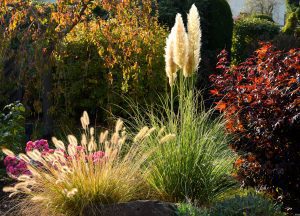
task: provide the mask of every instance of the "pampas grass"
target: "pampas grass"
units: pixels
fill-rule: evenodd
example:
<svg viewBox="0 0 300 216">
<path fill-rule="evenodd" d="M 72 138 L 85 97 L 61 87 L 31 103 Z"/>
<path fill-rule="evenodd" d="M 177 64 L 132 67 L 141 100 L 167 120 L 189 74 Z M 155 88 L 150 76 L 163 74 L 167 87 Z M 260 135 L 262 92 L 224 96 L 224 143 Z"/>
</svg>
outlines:
<svg viewBox="0 0 300 216">
<path fill-rule="evenodd" d="M 175 25 L 174 26 L 174 32 L 173 30 L 171 34 L 174 34 L 174 62 L 180 67 L 178 68 L 183 68 L 185 65 L 187 61 L 188 53 L 188 37 L 184 25 L 181 14 L 177 14 L 176 17 Z"/>
<path fill-rule="evenodd" d="M 93 128 L 89 128 L 89 120 L 86 112 L 81 119 L 84 130 L 80 146 L 75 136 L 71 135 L 68 136 L 68 146 L 56 138 L 52 139 L 56 149 L 50 153 L 42 153 L 37 150 L 30 151 L 19 156 L 27 162 L 27 168 L 31 171 L 32 175 L 28 176 L 24 175 L 18 178 L 18 183 L 11 187 L 4 188 L 4 192 L 9 192 L 11 197 L 17 194 L 22 194 L 19 206 L 20 210 L 18 215 L 82 215 L 84 211 L 92 206 L 122 202 L 149 198 L 150 188 L 147 182 L 148 169 L 144 165 L 145 161 L 149 162 L 149 158 L 155 149 L 155 148 L 144 151 L 143 144 L 150 135 L 152 138 L 156 128 L 151 128 L 143 127 L 132 142 L 128 140 L 126 130 L 121 120 L 117 121 L 115 131 L 109 136 L 109 131 L 101 132 L 98 141 L 95 137 L 95 132 Z M 13 155 L 13 153 L 5 148 L 4 152 L 8 155 Z M 95 159 L 97 154 L 101 156 Z"/>
<path fill-rule="evenodd" d="M 165 53 L 165 59 L 166 69 L 165 67 L 167 78 L 168 76 L 169 83 L 170 87 L 171 85 L 172 87 L 175 82 L 177 75 L 178 67 L 174 61 L 174 33 L 171 33 L 168 37 L 166 42 Z M 173 30 L 174 32 L 174 27 Z"/>
<path fill-rule="evenodd" d="M 185 77 L 189 77 L 192 76 L 193 72 L 197 71 L 199 66 L 200 60 L 201 39 L 202 32 L 201 31 L 200 22 L 200 18 L 198 10 L 194 4 L 193 4 L 189 12 L 188 17 L 188 25 L 187 23 L 188 31 L 188 46 L 189 44 L 188 53 L 188 59 L 183 69 L 183 73 Z"/>
<path fill-rule="evenodd" d="M 236 156 L 229 146 L 231 139 L 225 131 L 225 122 L 222 117 L 215 117 L 213 109 L 206 111 L 197 98 L 200 96 L 191 91 L 183 97 L 183 105 L 176 114 L 170 108 L 171 98 L 163 98 L 162 103 L 157 109 L 148 107 L 139 107 L 132 104 L 133 111 L 132 118 L 128 123 L 131 128 L 137 127 L 138 129 L 142 125 L 147 125 L 158 128 L 159 133 L 161 137 L 158 142 L 156 138 L 158 134 L 154 134 L 147 139 L 144 144 L 146 149 L 156 149 L 151 156 L 151 162 L 148 167 L 149 173 L 147 180 L 153 189 L 154 196 L 161 200 L 173 202 L 180 202 L 191 201 L 200 205 L 208 205 L 214 202 L 221 196 L 236 186 L 236 181 L 230 176 L 233 171 L 233 166 Z M 166 134 L 176 134 L 176 138 L 170 135 L 163 135 Z"/>
<path fill-rule="evenodd" d="M 189 78 L 198 67 L 200 59 L 201 36 L 200 23 L 200 18 L 196 7 L 193 5 L 188 16 L 188 31 L 189 36 L 187 36 L 180 13 L 176 17 L 176 22 L 167 41 L 174 39 L 173 56 L 174 62 L 181 69 L 178 74 L 179 78 L 179 82 L 171 85 L 170 97 L 166 96 L 161 99 L 162 104 L 161 107 L 155 108 L 151 107 L 141 108 L 132 104 L 133 112 L 132 118 L 129 123 L 131 127 L 135 127 L 139 128 L 143 125 L 147 125 L 159 129 L 159 135 L 170 134 L 175 134 L 177 137 L 166 136 L 157 141 L 156 136 L 151 137 L 145 141 L 145 149 L 151 149 L 156 148 L 156 150 L 151 157 L 151 164 L 149 161 L 149 175 L 147 180 L 155 192 L 155 196 L 162 200 L 174 202 L 180 202 L 188 200 L 201 205 L 207 205 L 211 203 L 235 186 L 235 182 L 230 174 L 233 170 L 233 163 L 235 159 L 235 154 L 229 148 L 230 137 L 225 133 L 225 122 L 222 117 L 214 117 L 214 109 L 205 110 L 203 102 L 198 100 L 202 94 L 194 90 L 193 77 Z M 186 61 L 188 53 L 190 61 Z M 173 107 L 177 107 L 176 111 Z"/>
</svg>

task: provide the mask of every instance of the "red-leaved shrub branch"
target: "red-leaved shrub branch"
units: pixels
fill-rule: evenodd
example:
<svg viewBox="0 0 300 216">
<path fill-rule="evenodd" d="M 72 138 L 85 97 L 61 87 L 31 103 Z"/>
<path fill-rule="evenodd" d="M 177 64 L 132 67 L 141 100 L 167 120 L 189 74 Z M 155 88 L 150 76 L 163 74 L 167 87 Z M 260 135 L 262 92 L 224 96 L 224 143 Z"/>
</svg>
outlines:
<svg viewBox="0 0 300 216">
<path fill-rule="evenodd" d="M 219 60 L 217 67 L 220 73 L 212 75 L 210 78 L 213 83 L 213 90 L 210 91 L 218 100 L 216 108 L 223 112 L 227 120 L 227 127 L 228 131 L 235 135 L 235 141 L 232 145 L 235 150 L 240 153 L 240 157 L 235 164 L 238 169 L 237 176 L 247 186 L 253 186 L 265 189 L 277 198 L 281 198 L 288 205 L 296 205 L 300 192 L 300 126 L 299 128 L 300 114 L 299 110 L 300 102 L 300 49 L 293 49 L 288 52 L 276 50 L 271 44 L 267 43 L 257 50 L 254 55 L 241 64 L 234 66 L 230 66 L 228 55 L 227 51 L 222 51 L 219 56 Z"/>
</svg>

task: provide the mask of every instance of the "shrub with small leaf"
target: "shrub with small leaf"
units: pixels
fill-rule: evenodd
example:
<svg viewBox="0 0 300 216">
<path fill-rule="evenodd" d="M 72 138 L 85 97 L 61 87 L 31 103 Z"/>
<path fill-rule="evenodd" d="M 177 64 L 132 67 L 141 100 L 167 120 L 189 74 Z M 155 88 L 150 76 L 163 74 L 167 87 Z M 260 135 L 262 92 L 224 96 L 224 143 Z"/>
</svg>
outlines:
<svg viewBox="0 0 300 216">
<path fill-rule="evenodd" d="M 237 196 L 233 198 L 216 203 L 210 210 L 208 215 L 213 216 L 246 216 L 244 215 L 251 216 L 281 216 L 285 215 L 285 214 L 281 212 L 280 208 L 281 206 L 276 205 L 272 200 L 261 195 L 251 194 L 250 194 L 246 196 Z"/>
<path fill-rule="evenodd" d="M 220 70 L 220 74 L 216 74 L 211 76 L 214 88 L 211 92 L 219 101 L 217 103 L 217 108 L 224 113 L 228 121 L 226 126 L 229 132 L 235 135 L 235 140 L 231 146 L 240 154 L 240 158 L 235 162 L 238 169 L 238 177 L 243 181 L 246 186 L 255 186 L 259 189 L 265 189 L 277 198 L 284 201 L 285 204 L 297 207 L 299 202 L 300 186 L 300 170 L 299 166 L 300 156 L 299 134 L 300 128 L 300 111 L 299 107 L 300 103 L 299 96 L 300 98 L 300 49 L 292 49 L 287 52 L 277 50 L 270 44 L 263 44 L 261 48 L 256 51 L 253 57 L 246 59 L 246 61 L 236 66 L 229 67 L 228 54 L 224 51 L 220 54 L 217 68 Z"/>
<path fill-rule="evenodd" d="M 18 153 L 22 151 L 22 145 L 25 141 L 25 107 L 19 102 L 15 102 L 4 107 L 1 113 L 1 110 L 0 113 L 0 146 L 3 147 L 9 148 Z M 4 156 L 1 152 L 0 155 L 0 161 L 2 161 Z"/>
</svg>

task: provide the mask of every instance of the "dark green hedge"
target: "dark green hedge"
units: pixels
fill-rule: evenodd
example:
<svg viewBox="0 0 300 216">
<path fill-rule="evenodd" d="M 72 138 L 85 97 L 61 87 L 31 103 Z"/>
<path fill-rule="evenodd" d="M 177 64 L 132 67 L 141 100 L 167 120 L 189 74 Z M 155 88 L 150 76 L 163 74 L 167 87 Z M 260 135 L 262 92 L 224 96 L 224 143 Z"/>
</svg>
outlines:
<svg viewBox="0 0 300 216">
<path fill-rule="evenodd" d="M 255 18 L 263 19 L 271 22 L 274 22 L 273 18 L 271 16 L 264 14 L 253 14 L 252 17 Z"/>
<path fill-rule="evenodd" d="M 278 25 L 265 19 L 263 19 L 252 17 L 245 17 L 238 19 L 235 23 L 233 34 L 232 57 L 233 63 L 240 63 L 252 54 L 256 50 L 259 45 L 259 41 L 268 41 L 272 40 L 275 36 L 279 34 L 280 29 Z"/>
</svg>

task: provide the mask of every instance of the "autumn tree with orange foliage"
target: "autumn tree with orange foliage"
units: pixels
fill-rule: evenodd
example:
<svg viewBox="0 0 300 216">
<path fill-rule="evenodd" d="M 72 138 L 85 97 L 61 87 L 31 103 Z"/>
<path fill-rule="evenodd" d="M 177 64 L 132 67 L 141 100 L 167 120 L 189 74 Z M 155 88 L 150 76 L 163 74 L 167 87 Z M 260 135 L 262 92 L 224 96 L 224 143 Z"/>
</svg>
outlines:
<svg viewBox="0 0 300 216">
<path fill-rule="evenodd" d="M 281 201 L 287 206 L 294 207 L 299 207 L 300 181 L 300 171 L 299 167 L 300 155 L 299 135 L 300 127 L 300 49 L 293 49 L 288 52 L 277 50 L 270 44 L 263 44 L 261 48 L 256 51 L 254 56 L 249 58 L 244 62 L 235 66 L 230 66 L 227 53 L 224 51 L 220 54 L 217 68 L 222 73 L 211 76 L 214 88 L 211 92 L 215 97 L 220 99 L 216 108 L 223 112 L 228 121 L 227 126 L 228 131 L 234 134 L 236 139 L 232 145 L 235 150 L 240 153 L 240 159 L 235 163 L 238 170 L 238 176 L 243 182 L 245 186 L 254 186 L 260 189 L 265 189 Z"/>
<path fill-rule="evenodd" d="M 100 1 L 73 1 L 61 0 L 54 3 L 34 3 L 30 1 L 19 0 L 1 5 L 1 37 L 7 41 L 4 61 L 0 60 L 0 70 L 3 62 L 5 66 L 0 76 L 0 80 L 8 91 L 17 87 L 17 99 L 22 101 L 30 110 L 31 119 L 43 117 L 43 123 L 45 127 L 44 135 L 50 135 L 52 131 L 52 125 L 57 126 L 57 120 L 64 123 L 63 118 L 71 119 L 77 119 L 76 112 L 80 113 L 84 108 L 94 114 L 95 107 L 101 107 L 107 110 L 114 112 L 108 104 L 115 104 L 120 105 L 121 97 L 127 96 L 143 102 L 147 101 L 153 103 L 157 100 L 157 93 L 165 93 L 166 87 L 163 53 L 166 34 L 165 28 L 159 25 L 156 4 L 154 0 L 110 1 L 106 0 Z M 7 95 L 7 93 L 4 88 L 0 90 L 1 95 Z M 100 119 L 106 118 L 101 112 Z M 17 7 L 20 3 L 23 7 Z"/>
<path fill-rule="evenodd" d="M 40 84 L 41 95 L 43 99 L 41 103 L 41 107 L 43 115 L 44 135 L 49 137 L 52 133 L 53 123 L 49 110 L 52 104 L 51 92 L 52 90 L 52 74 L 54 65 L 53 54 L 58 44 L 60 44 L 66 35 L 79 23 L 85 20 L 91 14 L 91 10 L 94 6 L 95 2 L 91 0 L 59 0 L 54 4 L 41 4 L 27 0 L 6 0 L 1 3 L 0 8 L 0 22 L 3 34 L 12 41 L 17 41 L 18 45 L 18 49 L 22 51 L 20 56 L 13 55 L 12 63 L 17 65 L 22 64 L 24 68 L 19 68 L 17 74 L 24 73 L 20 76 L 25 76 L 30 81 L 33 77 L 27 74 L 34 68 L 40 75 L 38 77 Z"/>
</svg>

